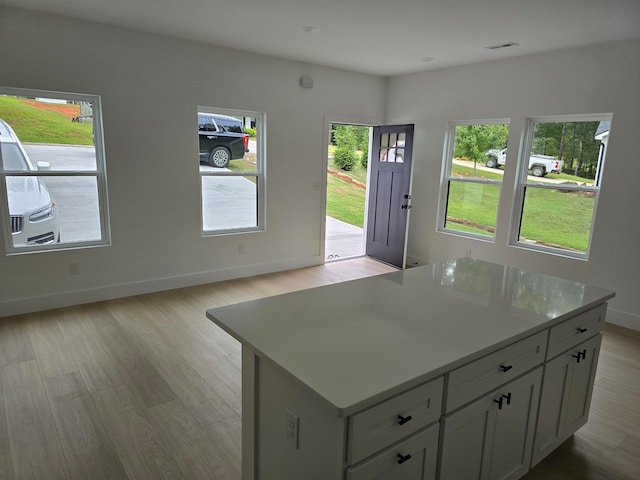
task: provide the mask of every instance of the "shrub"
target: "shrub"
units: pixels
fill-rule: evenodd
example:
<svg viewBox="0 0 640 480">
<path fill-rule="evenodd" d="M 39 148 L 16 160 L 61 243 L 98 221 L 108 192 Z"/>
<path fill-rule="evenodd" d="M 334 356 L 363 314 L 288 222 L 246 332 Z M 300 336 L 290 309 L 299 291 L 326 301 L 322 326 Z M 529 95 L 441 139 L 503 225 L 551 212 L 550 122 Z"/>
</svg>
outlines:
<svg viewBox="0 0 640 480">
<path fill-rule="evenodd" d="M 335 149 L 334 154 L 334 162 L 336 166 L 345 171 L 351 171 L 355 165 L 356 159 L 356 154 L 354 150 L 350 147 L 346 146 L 340 146 Z"/>
<path fill-rule="evenodd" d="M 256 128 L 246 128 L 244 129 L 245 133 L 250 135 L 250 137 L 255 138 L 256 136 Z"/>
<path fill-rule="evenodd" d="M 363 167 L 366 168 L 368 167 L 368 143 L 366 143 L 363 148 L 362 151 L 360 160 Z"/>
</svg>

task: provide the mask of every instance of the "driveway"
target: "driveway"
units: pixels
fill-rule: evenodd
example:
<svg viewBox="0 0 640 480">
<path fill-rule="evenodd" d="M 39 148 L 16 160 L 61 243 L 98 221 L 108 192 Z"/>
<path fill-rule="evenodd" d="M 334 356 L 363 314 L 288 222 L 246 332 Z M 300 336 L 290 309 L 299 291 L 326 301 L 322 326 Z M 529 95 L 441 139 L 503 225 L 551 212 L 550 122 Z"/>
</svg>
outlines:
<svg viewBox="0 0 640 480">
<path fill-rule="evenodd" d="M 73 242 L 99 240 L 101 236 L 97 183 L 95 177 L 80 177 L 67 176 L 63 177 L 46 177 L 46 185 L 56 202 L 60 225 L 61 242 Z M 34 164 L 41 160 L 51 163 L 51 170 L 64 170 L 87 171 L 95 170 L 96 163 L 94 147 L 90 146 L 75 146 L 32 144 L 22 144 Z"/>
<path fill-rule="evenodd" d="M 55 199 L 59 216 L 61 236 L 61 242 L 73 242 L 99 240 L 101 236 L 97 186 L 95 178 L 78 176 L 46 177 L 47 187 Z M 256 210 L 256 185 L 244 177 L 224 177 L 202 176 L 203 213 L 205 230 L 240 228 L 257 225 Z M 25 143 L 24 147 L 33 162 L 44 161 L 49 162 L 52 170 L 94 171 L 96 166 L 95 152 L 93 146 L 78 146 L 33 144 Z M 211 166 L 200 165 L 201 171 L 214 170 Z"/>
</svg>

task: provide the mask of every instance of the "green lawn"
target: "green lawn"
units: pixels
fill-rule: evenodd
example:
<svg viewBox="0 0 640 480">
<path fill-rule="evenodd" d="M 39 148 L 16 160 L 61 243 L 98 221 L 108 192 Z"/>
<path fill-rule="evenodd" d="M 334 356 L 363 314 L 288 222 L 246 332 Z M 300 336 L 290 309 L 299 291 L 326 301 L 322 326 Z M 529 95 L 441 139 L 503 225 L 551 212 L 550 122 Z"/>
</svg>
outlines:
<svg viewBox="0 0 640 480">
<path fill-rule="evenodd" d="M 62 114 L 54 111 L 45 110 L 28 104 L 22 99 L 8 96 L 0 96 L 0 118 L 6 121 L 14 130 L 22 142 L 62 144 L 93 145 L 92 125 L 76 123 Z"/>
<path fill-rule="evenodd" d="M 522 240 L 539 242 L 546 245 L 578 251 L 585 252 L 587 248 L 594 205 L 594 198 L 579 192 L 568 192 L 548 189 L 528 188 L 526 192 L 520 235 Z M 495 228 L 499 195 L 499 186 L 473 183 L 453 182 L 449 195 L 447 228 L 491 236 Z M 501 174 L 477 170 L 473 176 L 500 180 Z M 454 165 L 454 174 L 469 176 L 474 172 L 472 168 Z M 548 178 L 560 178 L 566 181 L 584 182 L 584 178 L 563 174 L 559 176 L 554 175 Z"/>
<path fill-rule="evenodd" d="M 357 187 L 332 175 L 327 175 L 327 204 L 326 209 L 327 215 L 342 221 L 362 228 L 364 223 L 365 190 Z"/>
</svg>

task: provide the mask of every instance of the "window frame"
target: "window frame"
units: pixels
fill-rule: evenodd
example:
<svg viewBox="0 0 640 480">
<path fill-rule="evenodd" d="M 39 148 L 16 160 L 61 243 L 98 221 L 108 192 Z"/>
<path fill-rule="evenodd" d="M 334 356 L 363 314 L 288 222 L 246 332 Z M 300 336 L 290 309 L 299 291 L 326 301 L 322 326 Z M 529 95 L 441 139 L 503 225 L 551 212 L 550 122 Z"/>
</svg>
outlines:
<svg viewBox="0 0 640 480">
<path fill-rule="evenodd" d="M 95 170 L 38 170 L 35 176 L 33 171 L 28 172 L 4 170 L 3 162 L 0 162 L 0 215 L 4 218 L 10 218 L 6 177 L 95 177 L 98 196 L 98 207 L 100 223 L 100 240 L 66 242 L 18 247 L 14 246 L 9 222 L 2 222 L 2 233 L 5 255 L 9 256 L 16 255 L 94 247 L 111 246 L 111 235 L 108 196 L 108 188 L 106 166 L 106 157 L 104 147 L 104 134 L 102 116 L 101 96 L 93 94 L 86 94 L 0 86 L 0 95 L 9 96 L 44 98 L 83 102 L 88 102 L 92 104 L 93 132 L 96 166 Z"/>
<path fill-rule="evenodd" d="M 440 184 L 440 190 L 437 219 L 436 232 L 465 237 L 492 243 L 496 243 L 500 203 L 503 192 L 504 180 L 462 178 L 451 175 L 453 160 L 453 156 L 455 145 L 456 127 L 460 126 L 479 125 L 498 125 L 503 124 L 511 126 L 511 118 L 493 118 L 491 119 L 481 119 L 454 121 L 449 122 L 446 130 Z M 462 183 L 469 183 L 500 186 L 500 190 L 496 214 L 496 232 L 491 236 L 451 229 L 446 227 L 446 221 L 448 209 L 448 203 L 451 181 Z"/>
<path fill-rule="evenodd" d="M 594 186 L 551 184 L 538 184 L 528 180 L 529 160 L 533 144 L 536 125 L 540 123 L 558 123 L 607 121 L 612 122 L 612 113 L 569 115 L 530 117 L 526 119 L 517 160 L 517 167 L 514 185 L 512 211 L 509 238 L 509 245 L 517 248 L 587 261 L 589 257 L 597 215 L 601 186 L 603 168 L 606 161 L 608 142 L 602 142 L 599 161 Z M 525 204 L 526 188 L 573 191 L 594 192 L 594 204 L 586 252 L 575 252 L 571 250 L 520 241 L 519 237 Z"/>
<path fill-rule="evenodd" d="M 200 183 L 200 215 L 201 237 L 213 237 L 266 231 L 266 141 L 267 129 L 266 112 L 210 107 L 200 105 L 196 107 L 196 123 L 198 123 L 197 113 L 205 113 L 255 118 L 256 124 L 256 171 L 216 171 L 216 169 L 203 171 L 198 163 L 198 168 Z M 256 226 L 211 230 L 204 230 L 204 213 L 202 181 L 204 176 L 225 177 L 246 177 L 250 176 L 256 178 Z"/>
</svg>

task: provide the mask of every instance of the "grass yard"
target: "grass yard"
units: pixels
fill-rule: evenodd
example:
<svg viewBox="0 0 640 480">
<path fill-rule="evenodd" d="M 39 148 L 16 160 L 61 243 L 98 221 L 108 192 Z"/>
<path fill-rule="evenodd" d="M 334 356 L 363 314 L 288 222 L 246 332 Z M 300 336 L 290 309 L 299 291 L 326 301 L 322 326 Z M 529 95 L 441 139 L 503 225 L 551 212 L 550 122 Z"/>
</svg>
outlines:
<svg viewBox="0 0 640 480">
<path fill-rule="evenodd" d="M 587 195 L 583 192 L 570 192 L 539 188 L 527 188 L 520 231 L 520 240 L 540 243 L 550 246 L 582 252 L 587 249 L 595 200 L 592 195 Z M 459 231 L 475 233 L 492 237 L 495 231 L 500 186 L 496 185 L 461 182 L 452 182 L 449 193 L 447 227 Z M 501 174 L 478 170 L 474 173 L 472 168 L 454 165 L 453 173 L 457 176 L 494 179 L 501 179 Z M 560 179 L 582 183 L 585 179 L 571 175 L 561 174 Z"/>
<path fill-rule="evenodd" d="M 357 187 L 332 175 L 327 175 L 327 202 L 326 211 L 328 215 L 334 218 L 358 227 L 363 227 L 364 223 L 365 190 Z"/>
<path fill-rule="evenodd" d="M 81 113 L 78 105 L 65 105 L 49 104 L 32 100 L 22 99 L 9 96 L 0 96 L 0 118 L 6 121 L 14 130 L 22 142 L 85 145 L 93 145 L 92 125 L 72 122 L 71 117 L 73 110 L 77 109 L 76 117 Z"/>
</svg>

